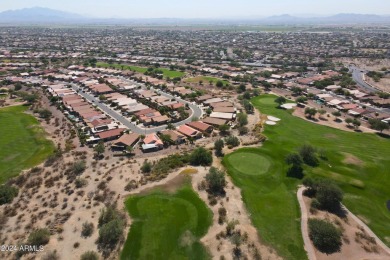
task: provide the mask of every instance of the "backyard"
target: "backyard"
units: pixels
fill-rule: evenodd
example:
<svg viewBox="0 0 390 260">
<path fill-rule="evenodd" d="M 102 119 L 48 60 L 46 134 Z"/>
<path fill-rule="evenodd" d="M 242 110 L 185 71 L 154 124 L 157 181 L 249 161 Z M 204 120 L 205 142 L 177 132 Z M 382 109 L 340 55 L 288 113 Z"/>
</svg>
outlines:
<svg viewBox="0 0 390 260">
<path fill-rule="evenodd" d="M 300 228 L 300 213 L 296 195 L 297 186 L 301 180 L 285 176 L 288 168 L 284 160 L 287 154 L 294 152 L 304 144 L 310 144 L 319 149 L 326 155 L 326 159 L 320 161 L 320 166 L 313 168 L 305 165 L 305 175 L 332 179 L 338 183 L 345 193 L 344 204 L 353 212 L 366 222 L 371 229 L 389 246 L 390 240 L 388 231 L 390 227 L 390 215 L 385 203 L 390 197 L 390 161 L 388 157 L 390 153 L 390 140 L 377 135 L 343 131 L 320 125 L 292 116 L 290 111 L 277 108 L 274 95 L 263 95 L 252 100 L 254 106 L 265 114 L 282 119 L 274 126 L 266 126 L 264 133 L 268 139 L 261 148 L 244 148 L 226 156 L 223 161 L 235 184 L 241 188 L 244 201 L 250 213 L 253 222 L 263 240 L 276 248 L 280 255 L 288 259 L 306 259 Z"/>
</svg>

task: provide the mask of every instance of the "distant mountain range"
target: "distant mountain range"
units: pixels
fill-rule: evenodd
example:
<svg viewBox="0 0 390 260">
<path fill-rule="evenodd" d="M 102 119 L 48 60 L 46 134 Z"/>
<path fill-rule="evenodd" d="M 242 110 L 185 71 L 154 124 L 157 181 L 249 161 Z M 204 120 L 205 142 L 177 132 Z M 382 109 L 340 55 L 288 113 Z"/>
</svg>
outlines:
<svg viewBox="0 0 390 260">
<path fill-rule="evenodd" d="M 131 19 L 103 18 L 92 18 L 72 13 L 40 7 L 35 7 L 16 10 L 11 10 L 0 12 L 0 23 L 3 24 L 75 24 L 119 24 L 123 25 L 128 24 L 160 24 L 164 25 L 181 24 L 252 24 L 285 25 L 292 24 L 296 25 L 301 24 L 385 24 L 390 24 L 390 16 L 385 16 L 366 14 L 340 14 L 324 17 L 297 17 L 286 14 L 264 18 L 247 18 L 203 19 L 190 19 L 168 18 Z"/>
</svg>

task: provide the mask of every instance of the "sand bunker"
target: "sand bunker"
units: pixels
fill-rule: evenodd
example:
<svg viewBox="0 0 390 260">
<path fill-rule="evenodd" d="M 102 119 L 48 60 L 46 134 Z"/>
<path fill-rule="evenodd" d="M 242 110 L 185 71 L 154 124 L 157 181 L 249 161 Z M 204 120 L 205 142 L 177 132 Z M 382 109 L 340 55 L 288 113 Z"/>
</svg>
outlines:
<svg viewBox="0 0 390 260">
<path fill-rule="evenodd" d="M 268 125 L 276 125 L 276 122 L 272 121 L 266 121 L 265 123 Z"/>
<path fill-rule="evenodd" d="M 271 121 L 277 122 L 281 120 L 281 119 L 271 116 L 267 116 L 268 120 Z"/>
<path fill-rule="evenodd" d="M 294 103 L 287 103 L 282 105 L 281 106 L 281 107 L 287 109 L 291 109 L 295 107 L 296 106 L 298 105 Z"/>
</svg>

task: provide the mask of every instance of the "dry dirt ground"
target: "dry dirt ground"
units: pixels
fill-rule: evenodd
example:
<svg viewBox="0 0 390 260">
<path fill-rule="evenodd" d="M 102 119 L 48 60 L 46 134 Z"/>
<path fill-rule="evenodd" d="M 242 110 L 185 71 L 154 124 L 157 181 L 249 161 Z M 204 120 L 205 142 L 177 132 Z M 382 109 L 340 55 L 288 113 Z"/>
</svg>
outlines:
<svg viewBox="0 0 390 260">
<path fill-rule="evenodd" d="M 367 76 L 366 77 L 366 81 L 370 84 L 378 89 L 386 92 L 390 92 L 390 76 L 388 75 L 382 78 L 381 78 L 379 82 L 376 82 L 371 78 Z"/>
<path fill-rule="evenodd" d="M 349 214 L 345 218 L 341 218 L 333 214 L 323 211 L 314 211 L 308 210 L 308 218 L 317 218 L 326 220 L 331 222 L 339 228 L 343 232 L 341 252 L 339 252 L 328 255 L 324 254 L 315 249 L 316 260 L 329 260 L 352 259 L 362 259 L 379 260 L 390 259 L 390 255 L 385 252 L 367 233 Z M 303 199 L 307 209 L 310 209 L 311 199 L 304 196 Z M 304 234 L 302 235 L 306 236 L 309 234 Z"/>
<path fill-rule="evenodd" d="M 327 126 L 345 131 L 354 132 L 355 130 L 354 128 L 350 127 L 347 126 L 345 122 L 337 122 L 335 121 L 336 117 L 330 114 L 328 118 L 327 115 L 325 115 L 321 116 L 317 114 L 315 118 L 310 120 L 305 116 L 304 112 L 304 108 L 300 108 L 298 107 L 294 109 L 293 115 L 303 119 L 310 122 L 322 125 Z M 365 126 L 360 126 L 359 129 L 360 131 L 370 133 L 375 133 L 376 131 Z"/>
<path fill-rule="evenodd" d="M 378 71 L 382 69 L 383 67 L 388 68 L 390 68 L 390 59 L 379 59 L 359 58 L 347 58 L 343 58 L 335 59 L 334 62 L 341 62 L 345 64 L 348 64 L 353 63 L 358 67 L 362 69 L 373 71 L 374 70 Z"/>
</svg>

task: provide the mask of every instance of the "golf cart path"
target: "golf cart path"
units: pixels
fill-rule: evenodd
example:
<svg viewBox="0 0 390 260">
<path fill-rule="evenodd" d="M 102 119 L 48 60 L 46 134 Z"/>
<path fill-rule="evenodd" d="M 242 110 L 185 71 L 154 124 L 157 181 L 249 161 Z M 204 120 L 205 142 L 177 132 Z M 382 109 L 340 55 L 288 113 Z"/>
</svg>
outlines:
<svg viewBox="0 0 390 260">
<path fill-rule="evenodd" d="M 308 212 L 305 204 L 303 200 L 303 192 L 306 188 L 304 186 L 300 186 L 297 192 L 297 197 L 299 204 L 301 212 L 301 230 L 304 243 L 304 248 L 307 253 L 308 257 L 309 260 L 317 260 L 316 256 L 315 251 L 313 244 L 312 244 L 308 234 Z"/>
</svg>

